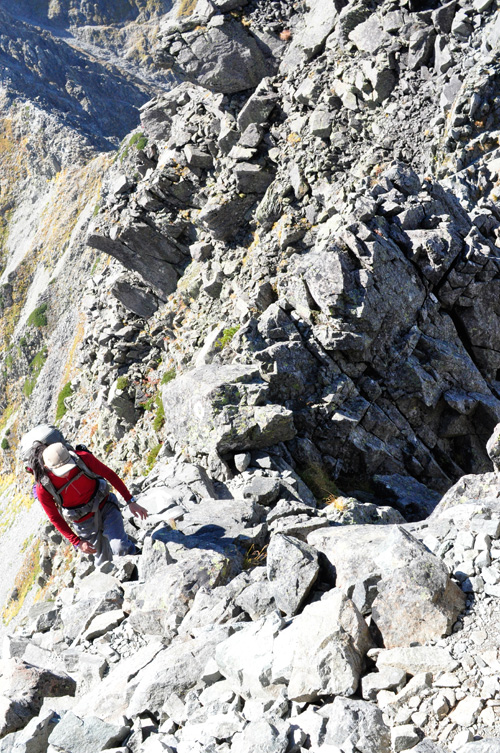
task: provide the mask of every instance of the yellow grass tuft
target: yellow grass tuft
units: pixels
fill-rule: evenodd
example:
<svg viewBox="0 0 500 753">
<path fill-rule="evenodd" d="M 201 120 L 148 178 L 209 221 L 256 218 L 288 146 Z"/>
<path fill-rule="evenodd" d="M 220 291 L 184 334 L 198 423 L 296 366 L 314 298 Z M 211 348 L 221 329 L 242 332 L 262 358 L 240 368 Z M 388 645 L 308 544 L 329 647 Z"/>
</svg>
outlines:
<svg viewBox="0 0 500 753">
<path fill-rule="evenodd" d="M 4 624 L 8 625 L 13 618 L 18 614 L 22 607 L 25 599 L 27 595 L 33 587 L 40 572 L 40 550 L 41 544 L 40 540 L 36 540 L 33 544 L 28 545 L 25 557 L 21 568 L 16 577 L 14 585 L 14 595 L 9 600 L 2 611 L 2 619 Z"/>
<path fill-rule="evenodd" d="M 177 15 L 178 18 L 191 16 L 194 12 L 196 8 L 197 4 L 197 0 L 181 0 L 178 10 Z"/>
</svg>

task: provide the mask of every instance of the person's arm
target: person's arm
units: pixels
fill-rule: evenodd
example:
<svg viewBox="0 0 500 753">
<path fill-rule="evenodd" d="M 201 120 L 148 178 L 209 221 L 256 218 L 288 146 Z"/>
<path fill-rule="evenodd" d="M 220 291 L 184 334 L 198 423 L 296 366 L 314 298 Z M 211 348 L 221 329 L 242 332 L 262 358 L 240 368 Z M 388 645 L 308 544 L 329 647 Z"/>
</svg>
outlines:
<svg viewBox="0 0 500 753">
<path fill-rule="evenodd" d="M 90 453 L 81 453 L 81 457 L 89 469 L 97 473 L 108 481 L 121 495 L 129 505 L 130 510 L 134 516 L 144 519 L 148 517 L 147 510 L 136 502 L 131 493 L 123 482 L 115 472 Z"/>
<path fill-rule="evenodd" d="M 37 484 L 36 489 L 38 499 L 51 523 L 55 526 L 58 531 L 75 546 L 80 546 L 81 540 L 70 528 L 60 513 L 54 500 L 47 490 L 40 484 Z"/>
</svg>

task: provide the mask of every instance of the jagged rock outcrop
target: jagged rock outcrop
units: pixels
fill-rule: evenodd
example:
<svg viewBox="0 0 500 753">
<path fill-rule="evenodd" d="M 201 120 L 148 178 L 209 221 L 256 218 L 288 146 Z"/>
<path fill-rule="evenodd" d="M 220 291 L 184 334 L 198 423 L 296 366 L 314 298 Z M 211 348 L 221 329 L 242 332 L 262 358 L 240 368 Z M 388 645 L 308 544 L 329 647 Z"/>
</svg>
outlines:
<svg viewBox="0 0 500 753">
<path fill-rule="evenodd" d="M 282 58 L 281 71 L 264 79 L 242 105 L 186 83 L 142 110 L 143 129 L 154 140 L 137 162 L 148 175 L 128 182 L 127 192 L 118 194 L 111 183 L 89 244 L 106 249 L 141 275 L 164 298 L 177 285 L 178 295 L 189 310 L 178 316 L 189 345 L 168 352 L 179 371 L 206 363 L 258 362 L 274 403 L 293 410 L 297 436 L 312 443 L 326 471 L 350 487 L 361 476 L 408 474 L 442 492 L 463 473 L 490 468 L 483 446 L 500 416 L 496 387 L 496 322 L 491 303 L 497 266 L 495 245 L 497 221 L 493 206 L 467 213 L 449 188 L 402 162 L 401 143 L 409 148 L 408 131 L 384 137 L 381 130 L 382 102 L 413 108 L 403 92 L 418 70 L 431 63 L 434 49 L 420 40 L 450 37 L 458 51 L 465 44 L 462 27 L 436 11 L 432 17 L 403 12 L 393 17 L 383 3 L 373 15 L 331 5 L 310 9 L 289 44 L 273 53 Z M 184 270 L 169 262 L 161 292 L 157 268 L 150 265 L 148 234 L 153 226 L 185 252 Z M 164 24 L 171 34 L 189 33 L 201 16 L 210 23 L 224 16 L 207 2 L 181 18 L 175 8 Z M 373 68 L 362 67 L 358 75 L 368 83 L 347 86 L 357 56 L 378 51 Z M 487 102 L 490 89 L 471 73 L 463 85 Z M 360 155 L 372 122 L 378 138 L 368 165 Z M 433 144 L 423 145 L 418 135 L 413 167 L 423 169 Z M 132 229 L 142 259 L 114 242 Z M 225 319 L 228 329 L 240 327 L 227 349 L 217 329 Z M 438 67 L 429 72 L 428 89 L 453 74 Z M 207 344 L 196 360 L 188 351 L 197 336 Z M 290 445 L 294 461 L 307 466 L 307 461 Z M 471 32 L 466 43 L 476 49 L 480 39 Z M 353 54 L 349 60 L 342 47 L 349 38 Z M 349 185 L 345 171 L 349 164 L 355 178 Z M 485 9 L 480 23 L 488 25 L 490 11 Z M 418 100 L 424 108 L 431 104 L 423 94 Z M 183 224 L 173 218 L 182 207 Z M 327 86 L 334 76 L 335 97 Z M 391 57 L 399 50 L 399 69 Z M 253 231 L 256 242 L 244 240 Z M 348 125 L 356 117 L 359 129 Z M 171 443 L 178 441 L 173 427 Z"/>
</svg>

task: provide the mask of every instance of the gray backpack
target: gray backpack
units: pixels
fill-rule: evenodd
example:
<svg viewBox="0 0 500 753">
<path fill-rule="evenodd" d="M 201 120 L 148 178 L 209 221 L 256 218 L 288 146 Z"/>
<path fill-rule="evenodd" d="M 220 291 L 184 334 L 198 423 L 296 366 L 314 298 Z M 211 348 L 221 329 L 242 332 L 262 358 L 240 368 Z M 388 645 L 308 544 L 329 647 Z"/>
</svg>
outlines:
<svg viewBox="0 0 500 753">
<path fill-rule="evenodd" d="M 95 507 L 111 492 L 107 481 L 89 469 L 57 427 L 47 424 L 41 424 L 24 434 L 20 441 L 19 450 L 20 456 L 28 470 L 31 470 L 32 460 L 36 451 L 40 447 L 45 447 L 55 443 L 61 443 L 67 448 L 79 470 L 78 476 L 84 475 L 97 481 L 96 491 L 89 502 L 74 508 L 64 508 L 62 502 L 62 493 L 68 484 L 75 481 L 76 477 L 58 490 L 54 486 L 46 475 L 40 479 L 40 483 L 51 495 L 66 519 L 70 521 L 77 519 L 90 512 L 95 512 Z M 75 449 L 88 450 L 82 445 L 77 445 Z"/>
<path fill-rule="evenodd" d="M 73 448 L 64 437 L 58 428 L 52 425 L 46 424 L 42 424 L 35 427 L 21 437 L 19 445 L 19 454 L 22 461 L 25 465 L 29 464 L 34 449 L 40 444 L 47 446 L 56 443 L 60 442 L 69 450 L 73 450 Z"/>
</svg>

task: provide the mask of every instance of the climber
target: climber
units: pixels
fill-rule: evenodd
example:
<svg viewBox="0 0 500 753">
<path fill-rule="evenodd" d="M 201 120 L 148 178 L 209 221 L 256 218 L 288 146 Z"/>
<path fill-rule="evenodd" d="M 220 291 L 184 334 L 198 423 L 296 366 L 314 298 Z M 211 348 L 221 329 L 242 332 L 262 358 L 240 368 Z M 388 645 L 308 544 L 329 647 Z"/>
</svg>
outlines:
<svg viewBox="0 0 500 753">
<path fill-rule="evenodd" d="M 116 473 L 97 459 L 91 452 L 80 450 L 71 453 L 62 442 L 48 445 L 40 444 L 33 449 L 30 465 L 36 481 L 35 493 L 50 521 L 72 544 L 86 554 L 96 554 L 96 565 L 112 559 L 113 555 L 135 554 L 137 549 L 125 532 L 123 520 L 116 496 L 110 492 L 109 482 L 124 498 L 134 516 L 144 520 L 148 514 L 145 508 L 139 505 Z"/>
</svg>

